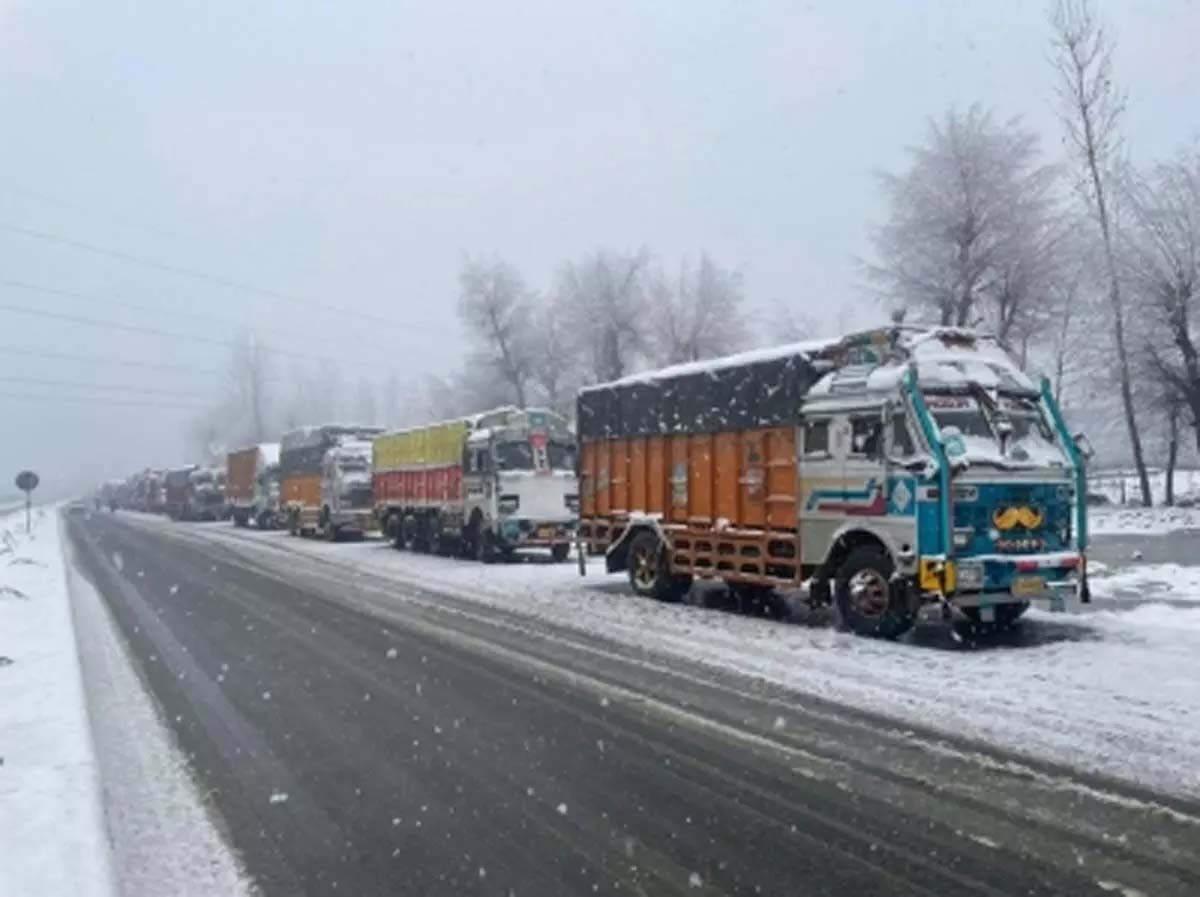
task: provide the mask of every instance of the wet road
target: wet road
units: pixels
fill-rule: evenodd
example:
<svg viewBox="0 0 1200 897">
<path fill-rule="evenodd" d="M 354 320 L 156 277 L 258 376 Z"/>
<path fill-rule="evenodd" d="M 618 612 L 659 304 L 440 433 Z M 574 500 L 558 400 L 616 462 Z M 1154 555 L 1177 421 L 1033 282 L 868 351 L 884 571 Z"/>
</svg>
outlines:
<svg viewBox="0 0 1200 897">
<path fill-rule="evenodd" d="M 104 599 L 242 861 L 264 894 L 615 894 L 1106 894 L 1194 894 L 1200 892 L 1200 806 L 906 727 L 831 704 L 473 605 L 415 583 L 403 584 L 248 546 L 243 550 L 189 538 L 187 527 L 144 527 L 122 518 L 97 515 L 68 521 L 77 559 Z"/>
</svg>

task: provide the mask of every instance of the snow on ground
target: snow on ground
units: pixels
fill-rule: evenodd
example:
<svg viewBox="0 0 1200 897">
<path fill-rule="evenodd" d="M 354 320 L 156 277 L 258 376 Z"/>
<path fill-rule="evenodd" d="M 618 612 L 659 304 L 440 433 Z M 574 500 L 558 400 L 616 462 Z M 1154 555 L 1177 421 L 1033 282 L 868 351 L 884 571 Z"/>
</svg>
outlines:
<svg viewBox="0 0 1200 897">
<path fill-rule="evenodd" d="M 100 801 L 97 766 L 88 722 L 55 510 L 35 508 L 32 534 L 26 534 L 23 511 L 0 516 L 0 893 L 6 897 L 98 897 L 115 893 Z"/>
<path fill-rule="evenodd" d="M 1123 471 L 1102 471 L 1090 472 L 1088 476 L 1088 493 L 1104 495 L 1112 504 L 1137 504 L 1140 499 L 1140 485 L 1136 471 L 1127 470 Z M 1180 469 L 1175 472 L 1174 492 L 1178 498 L 1193 497 L 1200 499 L 1200 469 Z M 1166 489 L 1165 470 L 1152 468 L 1148 472 L 1152 497 L 1156 503 L 1164 500 Z"/>
<path fill-rule="evenodd" d="M 236 895 L 247 893 L 234 862 L 206 814 L 181 756 L 132 666 L 99 597 L 66 560 L 55 508 L 34 509 L 32 536 L 25 533 L 23 512 L 0 516 L 0 894 L 4 897 L 134 897 Z"/>
<path fill-rule="evenodd" d="M 87 580 L 68 563 L 68 582 L 75 614 L 87 701 L 96 745 L 114 869 L 124 897 L 233 897 L 253 893 L 246 877 L 206 811 L 182 753 L 128 657 L 127 648 L 102 598 Z"/>
<path fill-rule="evenodd" d="M 1161 535 L 1184 530 L 1200 530 L 1200 507 L 1186 508 L 1157 506 L 1152 508 L 1132 507 L 1090 507 L 1088 514 L 1088 530 L 1091 535 Z"/>
<path fill-rule="evenodd" d="M 1200 608 L 1200 566 L 1191 566 L 1174 563 L 1137 564 L 1115 568 L 1091 560 L 1088 566 L 1089 582 L 1095 598 L 1122 601 L 1161 601 L 1194 603 Z M 1200 541 L 1196 546 L 1200 551 Z"/>
<path fill-rule="evenodd" d="M 281 552 L 292 570 L 306 558 L 317 564 L 332 563 L 397 579 L 396 601 L 404 601 L 403 581 L 448 591 L 467 599 L 642 648 L 659 656 L 676 656 L 759 677 L 791 689 L 946 732 L 984 740 L 1020 753 L 1137 782 L 1170 793 L 1200 797 L 1200 594 L 1184 592 L 1198 607 L 1130 602 L 1105 611 L 1058 614 L 1031 611 L 1019 637 L 969 649 L 955 642 L 942 622 L 918 626 L 913 635 L 898 643 L 862 639 L 837 630 L 825 619 L 792 625 L 631 597 L 624 576 L 606 576 L 598 562 L 590 563 L 588 577 L 580 580 L 575 563 L 491 565 L 399 552 L 380 542 L 335 545 L 216 524 L 177 528 L 183 537 L 261 545 L 263 552 Z M 138 518 L 143 525 L 166 525 L 153 518 Z"/>
</svg>

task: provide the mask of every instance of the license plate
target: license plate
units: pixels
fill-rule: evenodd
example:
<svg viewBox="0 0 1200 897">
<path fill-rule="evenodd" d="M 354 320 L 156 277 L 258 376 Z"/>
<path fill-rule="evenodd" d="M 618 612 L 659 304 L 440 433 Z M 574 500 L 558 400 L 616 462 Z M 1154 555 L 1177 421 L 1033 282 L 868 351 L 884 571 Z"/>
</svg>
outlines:
<svg viewBox="0 0 1200 897">
<path fill-rule="evenodd" d="M 538 531 L 538 537 L 544 539 L 553 539 L 556 535 L 556 531 L 554 527 L 541 527 Z"/>
<path fill-rule="evenodd" d="M 1045 581 L 1043 578 L 1034 576 L 1022 576 L 1015 577 L 1012 583 L 1011 591 L 1014 596 L 1025 597 L 1036 596 L 1042 594 L 1045 590 Z"/>
</svg>

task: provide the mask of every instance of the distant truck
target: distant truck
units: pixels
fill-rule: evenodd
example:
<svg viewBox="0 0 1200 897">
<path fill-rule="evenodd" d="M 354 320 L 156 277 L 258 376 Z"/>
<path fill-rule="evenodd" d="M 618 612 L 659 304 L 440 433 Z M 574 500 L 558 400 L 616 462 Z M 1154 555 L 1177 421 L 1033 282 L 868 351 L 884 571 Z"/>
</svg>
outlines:
<svg viewBox="0 0 1200 897">
<path fill-rule="evenodd" d="M 582 477 L 580 537 L 592 552 L 605 554 L 608 571 L 626 571 L 635 593 L 670 601 L 686 596 L 693 579 L 725 580 L 737 596 L 780 607 L 780 589 L 805 596 L 812 605 L 836 604 L 844 624 L 859 634 L 894 638 L 911 627 L 922 605 L 940 606 L 944 616 L 974 628 L 1007 627 L 1035 600 L 1059 610 L 1068 595 L 1087 600 L 1086 439 L 1071 436 L 1047 382 L 1035 386 L 991 336 L 954 328 L 890 328 L 821 343 L 797 344 L 639 375 L 580 391 L 577 405 Z"/>
<path fill-rule="evenodd" d="M 166 512 L 171 519 L 182 521 L 216 521 L 225 517 L 224 469 L 189 465 L 167 471 L 165 476 Z"/>
<path fill-rule="evenodd" d="M 280 474 L 281 508 L 289 533 L 293 535 L 323 535 L 332 541 L 345 536 L 362 536 L 374 527 L 371 485 L 371 438 L 381 433 L 383 428 L 340 425 L 322 425 L 296 429 L 283 434 L 280 451 Z"/>
<path fill-rule="evenodd" d="M 167 470 L 164 479 L 164 486 L 165 498 L 164 505 L 167 516 L 174 520 L 190 520 L 193 506 L 191 475 L 197 468 L 194 464 Z"/>
<path fill-rule="evenodd" d="M 280 490 L 279 467 L 280 447 L 278 443 L 264 443 L 228 453 L 226 461 L 226 500 L 235 526 L 245 527 L 253 520 L 259 529 L 274 528 L 280 519 Z"/>
<path fill-rule="evenodd" d="M 374 502 L 380 526 L 398 548 L 461 554 L 488 562 L 523 548 L 546 548 L 557 561 L 568 557 L 578 510 L 574 437 L 564 417 L 549 410 L 506 407 L 464 418 L 388 433 L 374 440 Z"/>
</svg>

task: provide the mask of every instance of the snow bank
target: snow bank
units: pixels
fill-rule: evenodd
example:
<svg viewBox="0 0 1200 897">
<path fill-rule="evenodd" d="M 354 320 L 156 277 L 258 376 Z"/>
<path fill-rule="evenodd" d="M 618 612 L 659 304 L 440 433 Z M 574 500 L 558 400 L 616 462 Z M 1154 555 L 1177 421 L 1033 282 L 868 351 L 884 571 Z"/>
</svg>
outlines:
<svg viewBox="0 0 1200 897">
<path fill-rule="evenodd" d="M 116 893 L 101 806 L 97 766 L 87 715 L 55 510 L 40 507 L 34 510 L 32 535 L 24 533 L 24 512 L 0 516 L 0 844 L 0 893 L 6 897 L 105 897 Z"/>
<path fill-rule="evenodd" d="M 1112 572 L 1103 564 L 1089 562 L 1089 583 L 1096 598 L 1122 600 L 1192 602 L 1200 606 L 1200 567 L 1171 563 L 1131 565 Z"/>
<path fill-rule="evenodd" d="M 1200 508 L 1159 507 L 1149 508 L 1090 508 L 1088 514 L 1089 533 L 1093 535 L 1161 535 L 1182 530 L 1194 529 L 1200 531 Z"/>
</svg>

